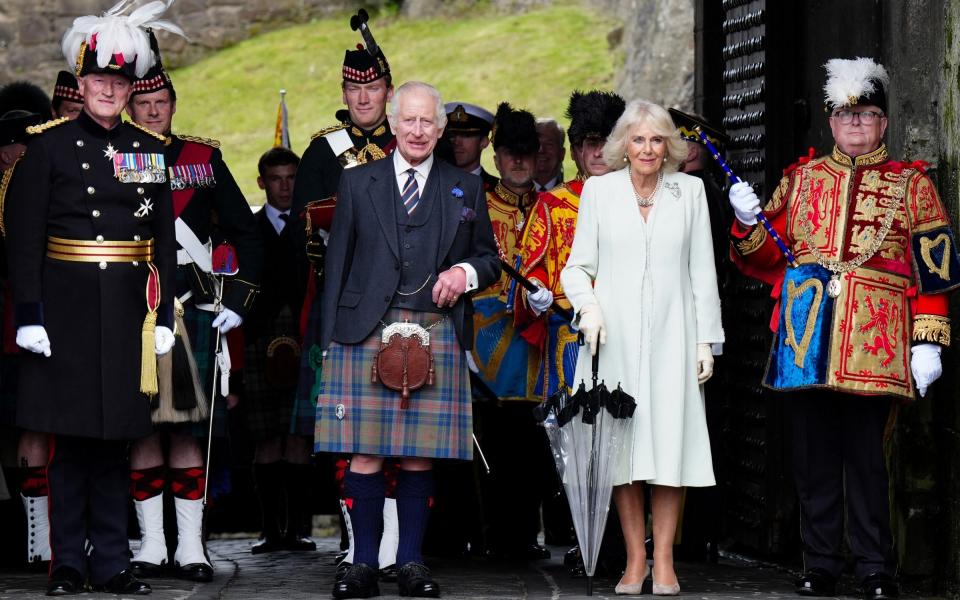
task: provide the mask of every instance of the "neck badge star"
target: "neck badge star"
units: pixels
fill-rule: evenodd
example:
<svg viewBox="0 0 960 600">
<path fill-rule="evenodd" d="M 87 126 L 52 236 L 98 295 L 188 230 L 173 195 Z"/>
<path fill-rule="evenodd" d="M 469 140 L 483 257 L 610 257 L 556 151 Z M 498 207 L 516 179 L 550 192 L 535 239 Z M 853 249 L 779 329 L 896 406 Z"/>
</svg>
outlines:
<svg viewBox="0 0 960 600">
<path fill-rule="evenodd" d="M 104 151 L 104 155 L 108 160 L 113 161 L 115 155 L 117 154 L 117 150 L 112 146 L 112 143 L 108 143 L 107 147 Z"/>
<path fill-rule="evenodd" d="M 141 203 L 138 209 L 134 214 L 134 216 L 139 218 L 143 218 L 149 215 L 154 207 L 151 198 L 144 198 Z"/>
</svg>

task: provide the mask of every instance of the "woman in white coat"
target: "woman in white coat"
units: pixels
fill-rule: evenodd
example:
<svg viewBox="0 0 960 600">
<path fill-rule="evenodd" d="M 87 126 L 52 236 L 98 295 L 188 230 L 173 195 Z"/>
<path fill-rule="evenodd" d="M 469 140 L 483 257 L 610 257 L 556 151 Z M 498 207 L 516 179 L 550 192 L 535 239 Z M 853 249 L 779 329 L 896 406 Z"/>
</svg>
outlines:
<svg viewBox="0 0 960 600">
<path fill-rule="evenodd" d="M 600 349 L 599 375 L 611 389 L 618 384 L 638 401 L 632 424 L 632 436 L 618 460 L 613 497 L 621 520 L 628 555 L 627 568 L 615 591 L 619 594 L 679 595 L 679 586 L 673 564 L 673 545 L 684 486 L 711 486 L 715 484 L 704 405 L 702 384 L 713 374 L 712 345 L 724 342 L 707 201 L 701 180 L 675 171 L 688 152 L 666 109 L 647 101 L 630 102 L 603 149 L 608 164 L 617 170 L 587 180 L 582 193 L 577 227 L 570 257 L 561 275 L 561 284 L 576 313 L 576 322 L 588 342 L 578 359 L 575 381 L 590 380 L 591 356 Z M 651 485 L 654 556 L 652 576 L 646 565 L 643 482 Z"/>
</svg>

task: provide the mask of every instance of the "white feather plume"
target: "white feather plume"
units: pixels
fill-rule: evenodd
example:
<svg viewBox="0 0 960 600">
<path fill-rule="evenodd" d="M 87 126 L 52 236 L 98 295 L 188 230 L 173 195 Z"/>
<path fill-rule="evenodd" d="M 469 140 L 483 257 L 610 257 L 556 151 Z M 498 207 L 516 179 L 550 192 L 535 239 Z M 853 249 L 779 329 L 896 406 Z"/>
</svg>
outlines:
<svg viewBox="0 0 960 600">
<path fill-rule="evenodd" d="M 879 84 L 884 91 L 889 83 L 889 76 L 884 67 L 869 58 L 858 57 L 854 59 L 831 59 L 824 65 L 827 72 L 827 78 L 824 87 L 825 101 L 831 108 L 835 108 L 852 105 L 859 98 L 871 95 L 876 91 Z"/>
<path fill-rule="evenodd" d="M 86 16 L 77 18 L 62 39 L 62 52 L 69 65 L 74 68 L 83 41 L 89 44 L 96 35 L 97 65 L 103 68 L 108 65 L 113 55 L 122 54 L 126 62 L 135 61 L 135 75 L 141 78 L 157 60 L 151 48 L 147 28 L 166 31 L 185 37 L 183 30 L 171 21 L 161 18 L 175 0 L 153 0 L 145 3 L 140 0 L 121 0 L 101 16 Z M 132 13 L 124 14 L 133 7 Z"/>
</svg>

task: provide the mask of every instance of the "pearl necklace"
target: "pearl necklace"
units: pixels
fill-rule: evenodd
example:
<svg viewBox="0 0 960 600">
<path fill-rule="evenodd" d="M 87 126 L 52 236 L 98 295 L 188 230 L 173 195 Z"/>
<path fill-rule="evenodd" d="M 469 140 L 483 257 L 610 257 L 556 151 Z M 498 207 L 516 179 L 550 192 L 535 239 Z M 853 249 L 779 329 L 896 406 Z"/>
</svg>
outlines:
<svg viewBox="0 0 960 600">
<path fill-rule="evenodd" d="M 656 184 L 653 190 L 649 196 L 642 196 L 639 192 L 631 174 L 631 181 L 636 201 L 639 207 L 645 208 L 653 206 L 656 197 L 662 185 L 663 179 L 663 172 L 659 170 Z"/>
</svg>

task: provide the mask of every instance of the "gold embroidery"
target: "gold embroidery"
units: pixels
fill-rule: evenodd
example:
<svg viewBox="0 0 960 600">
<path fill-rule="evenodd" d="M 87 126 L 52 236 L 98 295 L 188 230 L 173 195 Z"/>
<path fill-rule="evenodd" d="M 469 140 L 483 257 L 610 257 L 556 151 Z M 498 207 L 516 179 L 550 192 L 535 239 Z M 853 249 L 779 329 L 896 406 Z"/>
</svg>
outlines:
<svg viewBox="0 0 960 600">
<path fill-rule="evenodd" d="M 344 129 L 348 126 L 340 122 L 340 124 L 335 125 L 324 128 L 316 132 L 311 136 L 311 141 L 319 137 L 325 136 L 333 132 Z"/>
<path fill-rule="evenodd" d="M 133 121 L 125 121 L 125 123 L 153 137 L 166 144 L 168 141 L 167 137 L 161 134 L 159 134 Z"/>
<path fill-rule="evenodd" d="M 842 165 L 849 166 L 866 166 L 880 164 L 886 162 L 888 158 L 887 150 L 885 144 L 881 144 L 880 147 L 872 152 L 852 158 L 843 152 L 835 145 L 832 153 L 833 160 Z"/>
<path fill-rule="evenodd" d="M 793 349 L 795 353 L 794 361 L 797 367 L 803 368 L 805 359 L 815 327 L 816 320 L 822 302 L 823 292 L 823 284 L 819 279 L 812 278 L 803 282 L 800 286 L 796 286 L 794 280 L 788 281 L 787 292 L 787 301 L 785 309 L 785 321 L 787 332 L 785 344 Z M 814 291 L 814 297 L 807 316 L 805 329 L 799 344 L 796 339 L 792 316 L 792 306 L 794 301 L 812 287 Z"/>
<path fill-rule="evenodd" d="M 30 126 L 25 129 L 28 135 L 35 135 L 41 133 L 47 130 L 65 123 L 71 120 L 69 117 L 61 117 L 61 118 L 50 120 L 38 125 Z"/>
<path fill-rule="evenodd" d="M 386 131 L 386 127 L 382 124 L 374 130 L 372 134 L 373 137 L 377 137 L 382 136 Z"/>
<path fill-rule="evenodd" d="M 6 232 L 3 218 L 5 207 L 5 198 L 9 184 L 13 175 L 14 169 L 21 158 L 19 156 L 8 169 L 2 173 L 2 177 L 0 177 L 0 236 L 5 237 Z"/>
<path fill-rule="evenodd" d="M 929 314 L 917 314 L 913 320 L 913 327 L 912 340 L 915 342 L 930 342 L 937 343 L 943 346 L 949 346 L 951 339 L 950 319 L 944 316 Z"/>
<path fill-rule="evenodd" d="M 356 159 L 359 164 L 365 164 L 365 163 L 385 158 L 386 155 L 382 149 L 374 143 L 370 142 L 358 152 Z"/>
<path fill-rule="evenodd" d="M 920 239 L 921 256 L 930 273 L 936 274 L 945 281 L 949 281 L 950 258 L 951 246 L 950 239 L 947 233 L 940 233 L 937 237 L 932 240 L 925 236 Z M 931 256 L 931 250 L 940 245 L 942 242 L 944 246 L 944 250 L 942 258 L 939 265 L 935 264 Z"/>
<path fill-rule="evenodd" d="M 174 135 L 180 139 L 185 141 L 197 143 L 206 145 L 210 146 L 214 148 L 220 148 L 220 141 L 213 139 L 183 134 L 179 134 L 179 133 Z"/>
<path fill-rule="evenodd" d="M 761 247 L 766 240 L 767 236 L 765 228 L 761 226 L 755 226 L 753 230 L 748 237 L 738 242 L 736 246 L 738 251 L 742 256 L 746 256 L 754 252 Z"/>
</svg>

